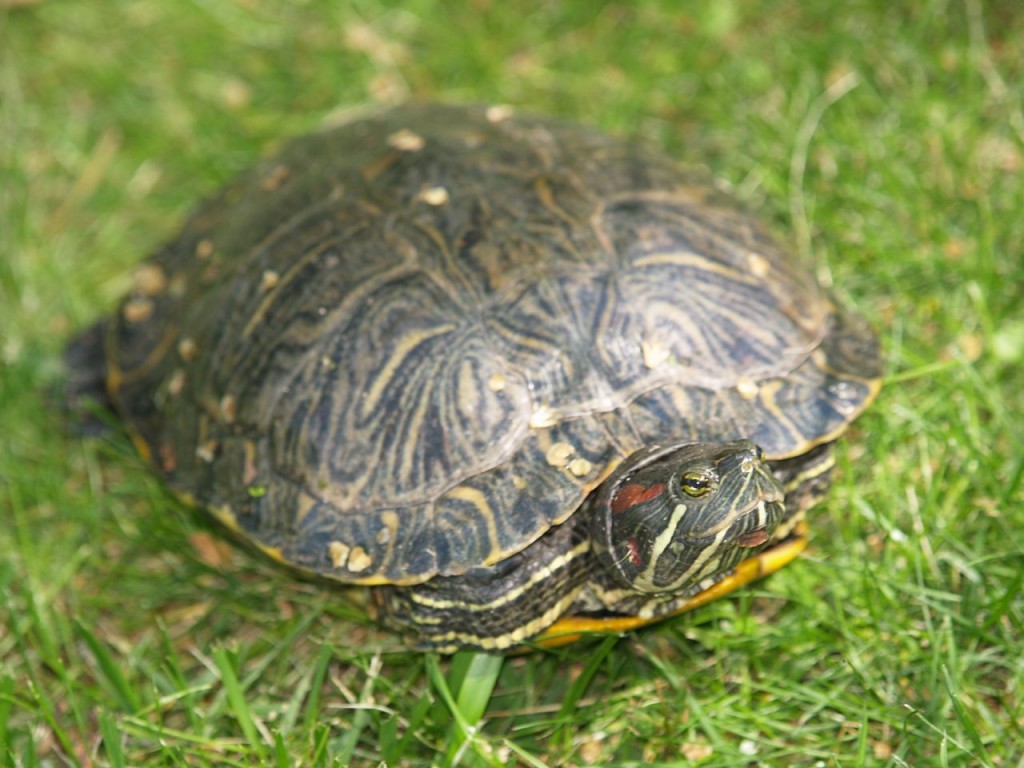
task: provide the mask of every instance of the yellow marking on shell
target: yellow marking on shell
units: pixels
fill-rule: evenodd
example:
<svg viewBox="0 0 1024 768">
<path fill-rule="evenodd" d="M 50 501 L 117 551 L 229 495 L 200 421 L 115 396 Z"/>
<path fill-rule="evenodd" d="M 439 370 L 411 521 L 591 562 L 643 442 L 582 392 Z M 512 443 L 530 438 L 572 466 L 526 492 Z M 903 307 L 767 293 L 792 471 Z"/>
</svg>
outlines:
<svg viewBox="0 0 1024 768">
<path fill-rule="evenodd" d="M 347 563 L 351 549 L 348 545 L 340 541 L 331 541 L 328 545 L 328 553 L 333 567 L 337 569 L 344 568 Z"/>
<path fill-rule="evenodd" d="M 227 424 L 233 424 L 237 415 L 237 400 L 233 395 L 225 394 L 218 403 L 218 408 L 221 419 Z"/>
<path fill-rule="evenodd" d="M 425 145 L 425 140 L 419 135 L 408 129 L 402 129 L 390 135 L 387 139 L 387 144 L 396 149 L 403 151 L 420 151 Z"/>
<path fill-rule="evenodd" d="M 167 381 L 167 392 L 170 396 L 175 397 L 179 396 L 184 389 L 186 381 L 186 372 L 182 369 L 178 368 L 172 372 Z"/>
<path fill-rule="evenodd" d="M 756 399 L 760 391 L 760 386 L 754 381 L 745 377 L 737 380 L 736 389 L 741 398 L 748 401 Z"/>
<path fill-rule="evenodd" d="M 114 395 L 125 385 L 133 382 L 147 375 L 165 356 L 176 338 L 176 330 L 168 327 L 157 344 L 153 346 L 145 359 L 137 366 L 128 371 L 122 370 L 117 364 L 117 341 L 113 338 L 113 334 L 108 334 L 105 341 L 105 357 L 108 365 L 106 383 L 108 392 Z"/>
<path fill-rule="evenodd" d="M 746 283 L 753 282 L 751 275 L 719 262 L 691 252 L 681 251 L 669 251 L 667 252 L 656 252 L 640 256 L 634 259 L 634 266 L 641 268 L 651 266 L 668 266 L 689 267 L 702 273 L 713 273 L 727 277 L 731 280 Z"/>
<path fill-rule="evenodd" d="M 547 429 L 557 424 L 559 420 L 557 415 L 549 406 L 541 406 L 531 414 L 529 421 L 529 427 L 533 429 Z"/>
<path fill-rule="evenodd" d="M 508 119 L 514 114 L 514 110 L 512 106 L 505 104 L 491 105 L 485 110 L 485 117 L 487 121 L 493 124 L 502 122 Z"/>
<path fill-rule="evenodd" d="M 209 239 L 205 238 L 198 241 L 196 245 L 194 254 L 197 259 L 202 260 L 207 260 L 214 254 L 215 250 L 214 243 Z"/>
<path fill-rule="evenodd" d="M 187 363 L 193 361 L 198 355 L 198 346 L 192 338 L 184 337 L 177 343 L 177 351 L 180 358 Z"/>
<path fill-rule="evenodd" d="M 150 263 L 144 265 L 137 269 L 133 277 L 133 292 L 141 296 L 155 297 L 162 294 L 167 290 L 168 280 L 165 272 L 159 265 Z"/>
<path fill-rule="evenodd" d="M 668 362 L 671 357 L 671 348 L 659 340 L 653 339 L 646 339 L 641 342 L 641 352 L 645 367 L 649 369 L 654 369 Z"/>
<path fill-rule="evenodd" d="M 490 555 L 485 559 L 484 564 L 491 564 L 503 557 L 498 542 L 498 535 L 494 513 L 484 493 L 478 489 L 465 485 L 454 487 L 447 492 L 446 496 L 453 499 L 466 502 L 473 505 L 478 511 L 485 523 L 491 551 Z"/>
<path fill-rule="evenodd" d="M 168 287 L 168 295 L 175 299 L 181 299 L 187 291 L 188 285 L 186 275 L 182 273 L 178 273 L 173 276 L 170 281 Z"/>
<path fill-rule="evenodd" d="M 373 412 L 377 407 L 386 389 L 390 384 L 396 372 L 409 353 L 418 346 L 431 338 L 449 333 L 456 327 L 449 323 L 429 329 L 422 329 L 408 333 L 401 337 L 395 345 L 388 360 L 377 374 L 370 389 L 366 392 L 360 404 L 361 413 L 365 414 Z"/>
<path fill-rule="evenodd" d="M 343 569 L 355 573 L 367 570 L 373 562 L 363 547 L 352 547 L 340 541 L 335 540 L 328 543 L 328 552 L 332 565 L 336 569 Z"/>
<path fill-rule="evenodd" d="M 417 199 L 431 206 L 440 206 L 449 202 L 449 194 L 446 188 L 441 186 L 435 186 L 422 189 L 417 196 Z"/>
<path fill-rule="evenodd" d="M 577 224 L 574 217 L 565 211 L 556 201 L 547 178 L 540 176 L 534 181 L 534 190 L 543 206 L 564 222 L 571 225 Z"/>
<path fill-rule="evenodd" d="M 303 492 L 298 498 L 295 516 L 295 523 L 297 527 L 303 522 L 308 514 L 317 505 L 317 499 Z"/>
<path fill-rule="evenodd" d="M 504 376 L 496 373 L 489 377 L 487 384 L 490 389 L 495 392 L 502 392 L 505 388 L 507 383 Z"/>
<path fill-rule="evenodd" d="M 781 460 L 801 455 L 815 447 L 835 440 L 846 431 L 854 418 L 871 404 L 880 392 L 882 385 L 881 379 L 874 380 L 862 380 L 863 384 L 868 387 L 868 392 L 855 412 L 846 415 L 846 419 L 830 431 L 822 434 L 812 440 L 808 440 L 800 444 L 793 450 L 788 453 L 772 456 L 773 459 Z"/>
<path fill-rule="evenodd" d="M 257 540 L 253 540 L 259 551 L 274 561 L 284 565 L 293 566 L 293 564 L 285 558 L 283 553 L 280 548 L 266 545 Z"/>
<path fill-rule="evenodd" d="M 155 305 L 151 298 L 132 298 L 125 302 L 122 308 L 122 315 L 127 323 L 131 324 L 135 324 L 143 322 L 147 320 L 152 316 L 155 309 Z"/>
<path fill-rule="evenodd" d="M 262 189 L 269 192 L 276 191 L 287 181 L 291 174 L 290 168 L 282 163 L 272 168 L 268 174 L 261 180 L 261 185 Z"/>
<path fill-rule="evenodd" d="M 264 320 L 276 297 L 275 291 L 294 279 L 313 262 L 323 256 L 325 252 L 336 245 L 334 239 L 326 239 L 320 245 L 305 252 L 301 257 L 292 261 L 284 275 L 279 275 L 273 289 L 265 294 L 260 304 L 253 312 L 242 331 L 242 339 L 247 338 Z M 281 235 L 282 231 L 287 231 L 287 223 L 278 228 L 268 235 L 264 242 L 272 242 Z M 323 317 L 326 313 L 326 308 L 321 307 L 318 312 Z"/>
<path fill-rule="evenodd" d="M 347 569 L 354 573 L 360 573 L 370 568 L 372 564 L 372 559 L 365 549 L 359 546 L 355 546 L 351 551 L 348 558 Z"/>
<path fill-rule="evenodd" d="M 776 396 L 783 386 L 783 381 L 776 379 L 761 384 L 758 393 L 758 398 L 763 408 L 771 414 L 771 420 L 779 427 L 785 427 L 790 434 L 796 436 L 797 449 L 784 456 L 773 456 L 774 459 L 787 458 L 793 455 L 799 455 L 809 450 L 813 446 L 800 442 L 805 438 L 784 409 L 779 407 L 776 401 Z M 839 431 L 845 430 L 847 425 L 843 424 Z M 826 440 L 820 439 L 814 443 L 815 445 Z"/>
<path fill-rule="evenodd" d="M 730 575 L 687 600 L 668 614 L 643 618 L 638 616 L 622 617 L 606 617 L 564 616 L 537 637 L 538 644 L 548 648 L 566 645 L 576 641 L 589 634 L 619 634 L 637 629 L 692 610 L 724 597 L 740 588 L 777 571 L 795 559 L 807 547 L 807 525 L 801 520 L 795 527 L 796 536 L 739 563 Z"/>
<path fill-rule="evenodd" d="M 545 456 L 547 463 L 553 466 L 562 468 L 566 466 L 569 461 L 575 454 L 575 448 L 567 442 L 554 442 L 547 451 Z"/>
<path fill-rule="evenodd" d="M 280 548 L 267 545 L 254 538 L 242 529 L 234 513 L 228 505 L 213 506 L 199 505 L 193 494 L 183 491 L 175 491 L 174 495 L 184 506 L 195 507 L 201 506 L 224 527 L 240 538 L 250 543 L 265 556 L 278 563 L 294 568 L 295 564 L 287 560 Z"/>
<path fill-rule="evenodd" d="M 262 274 L 258 291 L 263 294 L 267 293 L 275 288 L 278 284 L 280 280 L 280 274 L 273 270 L 265 270 Z"/>
<path fill-rule="evenodd" d="M 252 485 L 255 481 L 257 477 L 256 460 L 256 447 L 252 440 L 246 440 L 243 444 L 244 457 L 243 466 L 243 484 L 247 486 Z"/>
<path fill-rule="evenodd" d="M 747 263 L 750 273 L 757 277 L 762 278 L 766 277 L 769 273 L 771 269 L 771 262 L 766 258 L 760 254 L 755 252 L 750 252 L 747 256 Z"/>
<path fill-rule="evenodd" d="M 220 447 L 220 442 L 214 439 L 202 441 L 196 448 L 196 456 L 203 462 L 208 464 L 213 462 Z"/>
<path fill-rule="evenodd" d="M 589 475 L 593 470 L 593 463 L 586 459 L 581 457 L 577 457 L 571 461 L 568 466 L 570 473 L 577 477 L 583 477 Z"/>
<path fill-rule="evenodd" d="M 460 363 L 458 374 L 457 403 L 460 411 L 469 415 L 475 414 L 480 409 L 480 392 L 472 361 L 464 360 Z"/>
<path fill-rule="evenodd" d="M 235 533 L 242 534 L 243 532 L 233 511 L 226 505 L 208 507 L 209 511 L 215 518 L 229 529 Z M 190 504 L 194 504 L 194 498 L 187 494 Z"/>
</svg>

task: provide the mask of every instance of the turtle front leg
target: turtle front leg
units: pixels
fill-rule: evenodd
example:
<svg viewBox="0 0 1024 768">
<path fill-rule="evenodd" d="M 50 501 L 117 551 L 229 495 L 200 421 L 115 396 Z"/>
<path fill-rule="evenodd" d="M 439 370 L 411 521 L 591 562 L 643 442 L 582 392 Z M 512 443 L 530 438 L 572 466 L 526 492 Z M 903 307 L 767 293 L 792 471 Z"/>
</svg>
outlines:
<svg viewBox="0 0 1024 768">
<path fill-rule="evenodd" d="M 463 649 L 505 652 L 537 635 L 554 623 L 577 599 L 590 567 L 590 541 L 576 531 L 577 525 L 570 521 L 552 530 L 524 550 L 492 566 L 473 568 L 462 574 L 436 577 L 422 584 L 410 586 L 381 586 L 374 589 L 373 601 L 385 622 L 416 634 L 418 648 L 448 654 Z"/>
</svg>

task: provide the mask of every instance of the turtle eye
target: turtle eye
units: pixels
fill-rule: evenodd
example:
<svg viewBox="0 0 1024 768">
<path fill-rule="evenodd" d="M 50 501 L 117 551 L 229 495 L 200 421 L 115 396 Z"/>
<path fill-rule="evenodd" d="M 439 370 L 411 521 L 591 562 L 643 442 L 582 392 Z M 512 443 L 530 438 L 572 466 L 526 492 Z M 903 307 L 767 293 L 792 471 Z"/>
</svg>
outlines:
<svg viewBox="0 0 1024 768">
<path fill-rule="evenodd" d="M 708 473 L 699 471 L 688 471 L 683 473 L 680 479 L 680 485 L 682 489 L 688 496 L 696 498 L 702 497 L 714 488 L 713 478 Z"/>
</svg>

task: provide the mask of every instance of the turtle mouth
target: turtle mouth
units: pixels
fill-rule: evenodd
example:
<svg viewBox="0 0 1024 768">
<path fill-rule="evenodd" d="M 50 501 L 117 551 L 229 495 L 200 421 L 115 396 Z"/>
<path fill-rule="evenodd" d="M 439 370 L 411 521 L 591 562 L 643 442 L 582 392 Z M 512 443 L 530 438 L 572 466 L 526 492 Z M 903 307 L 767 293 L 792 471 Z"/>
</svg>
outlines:
<svg viewBox="0 0 1024 768">
<path fill-rule="evenodd" d="M 805 517 L 803 511 L 790 515 L 785 515 L 785 510 L 779 522 L 773 526 L 769 523 L 762 523 L 766 518 L 770 518 L 771 513 L 768 508 L 772 505 L 763 500 L 752 510 L 752 514 L 758 515 L 760 525 L 739 535 L 734 543 L 739 548 L 753 550 L 743 560 L 756 558 L 765 552 L 789 542 L 800 535 L 796 530 Z M 723 577 L 728 575 L 731 571 L 726 570 Z"/>
<path fill-rule="evenodd" d="M 750 550 L 733 565 L 703 578 L 686 593 L 688 608 L 673 610 L 669 614 L 678 613 L 705 603 L 734 591 L 744 585 L 776 571 L 795 557 L 805 547 L 807 536 L 804 511 L 800 511 L 785 518 L 769 532 L 769 526 L 760 526 L 739 536 L 735 542 L 736 547 Z"/>
<path fill-rule="evenodd" d="M 738 578 L 738 574 L 755 570 L 765 575 L 779 568 L 770 564 L 781 556 L 791 559 L 793 555 L 782 555 L 792 551 L 797 543 L 802 550 L 806 534 L 804 526 L 805 515 L 803 511 L 786 516 L 784 509 L 782 519 L 776 524 L 772 524 L 771 502 L 764 499 L 752 508 L 749 514 L 757 516 L 758 526 L 739 535 L 733 542 L 734 546 L 743 553 L 737 552 L 736 562 L 702 578 L 686 592 L 690 599 L 699 600 L 706 593 L 718 592 L 724 583 L 732 583 Z M 759 576 L 743 577 L 744 582 L 755 580 Z"/>
</svg>

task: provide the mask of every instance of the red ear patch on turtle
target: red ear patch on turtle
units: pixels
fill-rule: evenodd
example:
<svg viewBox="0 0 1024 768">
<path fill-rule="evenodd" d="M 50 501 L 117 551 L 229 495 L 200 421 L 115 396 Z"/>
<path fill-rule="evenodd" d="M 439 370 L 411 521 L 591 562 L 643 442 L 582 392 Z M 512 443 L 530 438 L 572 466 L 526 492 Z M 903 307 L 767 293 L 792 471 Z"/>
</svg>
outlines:
<svg viewBox="0 0 1024 768">
<path fill-rule="evenodd" d="M 657 483 L 649 487 L 636 483 L 625 484 L 617 490 L 611 501 L 610 507 L 613 513 L 620 513 L 638 504 L 650 501 L 663 493 L 666 488 L 666 483 Z"/>
</svg>

